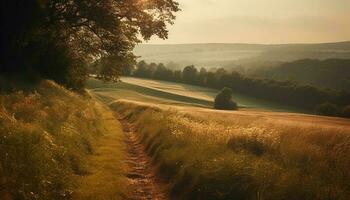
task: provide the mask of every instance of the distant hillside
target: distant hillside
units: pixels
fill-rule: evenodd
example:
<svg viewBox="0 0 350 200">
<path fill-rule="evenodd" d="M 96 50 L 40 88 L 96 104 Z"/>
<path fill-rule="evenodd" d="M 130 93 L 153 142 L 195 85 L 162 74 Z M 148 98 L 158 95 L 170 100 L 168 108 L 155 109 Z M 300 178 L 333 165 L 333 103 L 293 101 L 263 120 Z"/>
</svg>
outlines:
<svg viewBox="0 0 350 200">
<path fill-rule="evenodd" d="M 185 44 L 163 45 L 159 45 L 141 44 L 135 48 L 134 53 L 149 62 L 161 62 L 166 63 L 173 62 L 178 64 L 178 67 L 183 67 L 183 65 L 193 64 L 205 67 L 217 67 L 227 65 L 235 61 L 245 59 L 272 61 L 290 61 L 307 58 L 316 59 L 326 59 L 331 58 L 350 59 L 350 41 L 346 42 L 313 44 L 285 44 L 275 45 L 253 44 Z"/>
<path fill-rule="evenodd" d="M 285 63 L 280 65 L 276 67 L 262 68 L 249 72 L 252 76 L 260 76 L 266 78 L 278 80 L 292 80 L 304 84 L 308 84 L 323 88 L 343 89 L 344 90 L 350 91 L 350 59 L 328 59 L 324 60 L 306 59 Z"/>
</svg>

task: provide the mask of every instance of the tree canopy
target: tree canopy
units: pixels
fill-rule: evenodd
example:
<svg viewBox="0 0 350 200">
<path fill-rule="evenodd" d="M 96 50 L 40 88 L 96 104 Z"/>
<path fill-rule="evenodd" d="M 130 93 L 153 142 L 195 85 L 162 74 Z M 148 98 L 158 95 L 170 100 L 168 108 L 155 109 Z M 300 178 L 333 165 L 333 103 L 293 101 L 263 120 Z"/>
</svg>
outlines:
<svg viewBox="0 0 350 200">
<path fill-rule="evenodd" d="M 35 74 L 43 78 L 49 78 L 73 87 L 79 86 L 87 76 L 87 67 L 95 62 L 103 66 L 94 72 L 101 78 L 107 80 L 116 80 L 120 74 L 123 67 L 135 63 L 135 57 L 132 51 L 135 46 L 141 39 L 148 40 L 154 35 L 166 40 L 168 36 L 167 24 L 174 24 L 175 14 L 179 9 L 178 3 L 173 0 L 12 0 L 1 2 L 1 54 L 0 73 L 13 75 L 20 74 L 26 76 Z"/>
<path fill-rule="evenodd" d="M 198 72 L 198 71 L 195 67 L 194 65 L 189 65 L 191 66 L 186 66 L 183 70 L 183 81 L 186 83 L 190 83 L 188 84 L 195 83 L 195 78 Z"/>
</svg>

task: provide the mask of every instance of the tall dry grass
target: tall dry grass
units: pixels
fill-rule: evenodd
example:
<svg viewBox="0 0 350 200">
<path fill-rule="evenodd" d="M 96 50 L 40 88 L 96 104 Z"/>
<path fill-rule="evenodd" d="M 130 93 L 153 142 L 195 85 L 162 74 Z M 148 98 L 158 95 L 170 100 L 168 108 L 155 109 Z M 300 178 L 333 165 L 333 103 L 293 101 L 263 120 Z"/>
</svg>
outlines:
<svg viewBox="0 0 350 200">
<path fill-rule="evenodd" d="M 134 122 L 140 133 L 140 137 L 157 164 L 162 175 L 169 180 L 172 193 L 175 199 L 289 199 L 334 199 L 345 200 L 350 198 L 350 134 L 349 129 L 330 126 L 313 125 L 306 123 L 257 117 L 253 118 L 244 115 L 233 118 L 232 115 L 203 113 L 191 113 L 181 112 L 127 102 L 119 101 L 110 106 Z"/>
<path fill-rule="evenodd" d="M 50 81 L 43 81 L 38 85 L 32 91 L 19 91 L 0 95 L 0 199 L 69 199 L 74 188 L 73 176 L 84 175 L 88 173 L 85 166 L 85 158 L 94 152 L 94 148 L 93 141 L 103 133 L 104 129 L 100 114 L 94 109 L 94 102 L 85 97 L 80 96 L 65 89 Z"/>
</svg>

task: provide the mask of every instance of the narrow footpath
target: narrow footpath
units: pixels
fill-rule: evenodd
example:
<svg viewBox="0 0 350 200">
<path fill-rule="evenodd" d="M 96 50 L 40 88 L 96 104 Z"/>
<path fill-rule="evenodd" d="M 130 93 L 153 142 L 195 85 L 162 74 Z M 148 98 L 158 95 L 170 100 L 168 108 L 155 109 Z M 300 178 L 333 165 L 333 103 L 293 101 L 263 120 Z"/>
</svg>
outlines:
<svg viewBox="0 0 350 200">
<path fill-rule="evenodd" d="M 130 181 L 131 192 L 128 196 L 128 200 L 169 200 L 164 184 L 163 186 L 157 178 L 157 176 L 153 166 L 152 165 L 151 158 L 146 154 L 144 146 L 139 141 L 137 134 L 133 125 L 119 115 L 117 113 L 115 117 L 119 120 L 122 125 L 125 136 L 125 140 L 127 148 L 128 153 L 127 162 L 131 170 L 127 176 Z"/>
</svg>

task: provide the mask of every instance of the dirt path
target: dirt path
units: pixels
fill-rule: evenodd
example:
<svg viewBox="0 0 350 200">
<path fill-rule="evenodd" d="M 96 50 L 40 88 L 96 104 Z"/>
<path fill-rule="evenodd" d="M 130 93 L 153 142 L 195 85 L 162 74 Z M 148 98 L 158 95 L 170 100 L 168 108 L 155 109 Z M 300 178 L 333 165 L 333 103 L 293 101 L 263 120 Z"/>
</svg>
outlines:
<svg viewBox="0 0 350 200">
<path fill-rule="evenodd" d="M 137 133 L 135 131 L 135 127 L 126 120 L 116 114 L 118 120 L 121 122 L 125 136 L 125 141 L 127 145 L 128 155 L 127 162 L 131 169 L 129 174 L 127 176 L 130 180 L 131 194 L 127 195 L 129 200 L 169 200 L 164 189 L 164 185 L 161 184 L 157 178 L 154 168 L 152 166 L 150 157 L 146 153 L 143 145 L 139 141 L 137 137 Z"/>
</svg>

